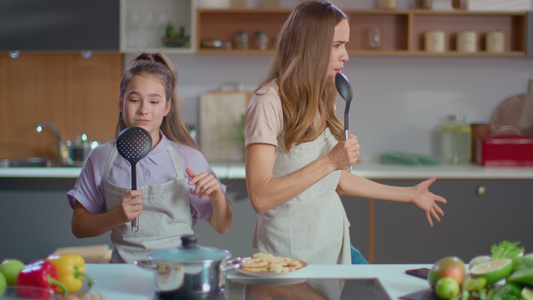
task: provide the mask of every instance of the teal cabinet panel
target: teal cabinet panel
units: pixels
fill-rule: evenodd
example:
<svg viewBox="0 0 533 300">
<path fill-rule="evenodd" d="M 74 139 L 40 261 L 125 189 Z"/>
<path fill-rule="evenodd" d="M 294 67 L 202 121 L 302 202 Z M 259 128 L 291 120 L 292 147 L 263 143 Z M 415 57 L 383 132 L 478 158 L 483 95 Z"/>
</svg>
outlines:
<svg viewBox="0 0 533 300">
<path fill-rule="evenodd" d="M 375 212 L 374 263 L 432 263 L 443 257 L 453 255 L 458 256 L 467 262 L 475 256 L 490 253 L 490 246 L 503 240 L 520 241 L 527 251 L 533 252 L 533 219 L 531 215 L 533 208 L 533 180 L 439 180 L 430 187 L 431 191 L 446 198 L 448 203 L 440 206 L 444 209 L 445 214 L 441 222 L 430 227 L 422 211 L 414 205 L 387 201 L 376 201 Z M 382 183 L 410 186 L 415 184 L 419 181 L 408 181 L 390 180 Z"/>
</svg>

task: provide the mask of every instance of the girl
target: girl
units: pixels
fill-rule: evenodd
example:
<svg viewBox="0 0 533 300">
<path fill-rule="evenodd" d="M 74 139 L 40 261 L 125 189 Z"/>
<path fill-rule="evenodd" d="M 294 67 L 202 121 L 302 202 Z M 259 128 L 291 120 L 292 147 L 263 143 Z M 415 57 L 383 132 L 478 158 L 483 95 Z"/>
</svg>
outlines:
<svg viewBox="0 0 533 300">
<path fill-rule="evenodd" d="M 207 220 L 214 229 L 224 235 L 232 224 L 232 210 L 225 196 L 225 188 L 215 176 L 204 156 L 199 151 L 181 119 L 178 104 L 181 100 L 176 91 L 177 75 L 171 62 L 162 54 L 152 54 L 142 53 L 135 58 L 121 80 L 119 104 L 120 113 L 116 130 L 116 136 L 127 127 L 141 127 L 150 133 L 152 140 L 152 148 L 148 155 L 137 163 L 138 190 L 131 190 L 131 167 L 128 161 L 117 154 L 116 141 L 109 142 L 94 149 L 90 154 L 74 187 L 67 195 L 69 202 L 73 209 L 72 230 L 76 238 L 93 237 L 111 231 L 111 240 L 114 246 L 111 262 L 131 262 L 145 258 L 153 251 L 179 246 L 181 235 L 194 233 L 192 228 L 198 219 Z M 139 216 L 139 232 L 132 232 L 130 221 Z"/>
<path fill-rule="evenodd" d="M 349 59 L 346 46 L 349 41 L 350 29 L 346 15 L 331 3 L 320 1 L 306 1 L 298 6 L 290 15 L 278 37 L 276 52 L 269 75 L 255 92 L 247 110 L 245 122 L 246 168 L 247 187 L 252 206 L 259 215 L 254 236 L 254 244 L 259 251 L 303 259 L 309 263 L 332 264 L 349 264 L 358 260 L 367 262 L 356 249 L 352 260 L 349 234 L 349 224 L 339 195 L 414 203 L 423 210 L 430 225 L 433 226 L 432 217 L 439 221 L 443 212 L 436 202 L 446 203 L 445 199 L 429 192 L 428 188 L 437 178 L 432 178 L 413 187 L 393 187 L 366 180 L 346 170 L 357 161 L 360 147 L 356 137 L 352 135 L 345 141 L 343 135 L 343 125 L 336 116 L 335 101 L 337 94 L 334 77 Z"/>
</svg>

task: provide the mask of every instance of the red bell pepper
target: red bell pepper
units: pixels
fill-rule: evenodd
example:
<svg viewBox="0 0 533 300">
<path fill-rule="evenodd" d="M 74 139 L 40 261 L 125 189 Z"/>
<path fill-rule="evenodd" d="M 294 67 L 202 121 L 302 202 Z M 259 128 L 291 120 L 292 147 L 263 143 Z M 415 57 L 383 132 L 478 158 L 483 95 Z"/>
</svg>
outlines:
<svg viewBox="0 0 533 300">
<path fill-rule="evenodd" d="M 16 280 L 16 289 L 19 297 L 37 299 L 49 299 L 54 293 L 54 288 L 51 286 L 58 285 L 63 288 L 63 296 L 67 298 L 68 292 L 66 287 L 61 283 L 57 281 L 56 270 L 53 264 L 47 261 L 39 260 L 38 261 L 28 264 L 21 270 Z"/>
</svg>

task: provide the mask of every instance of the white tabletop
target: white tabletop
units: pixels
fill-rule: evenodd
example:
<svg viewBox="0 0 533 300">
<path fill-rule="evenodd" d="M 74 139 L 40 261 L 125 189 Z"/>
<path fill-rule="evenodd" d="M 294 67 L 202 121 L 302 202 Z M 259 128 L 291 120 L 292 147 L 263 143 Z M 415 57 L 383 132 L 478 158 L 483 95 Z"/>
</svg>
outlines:
<svg viewBox="0 0 533 300">
<path fill-rule="evenodd" d="M 405 274 L 405 270 L 410 269 L 424 267 L 432 267 L 426 264 L 392 265 L 368 264 L 370 265 L 310 265 L 299 271 L 293 276 L 289 274 L 283 278 L 377 278 L 386 290 L 391 299 L 397 299 L 401 296 L 429 288 L 427 281 Z M 155 293 L 153 278 L 153 273 L 131 264 L 86 264 L 86 271 L 96 282 L 92 289 L 97 292 L 105 296 L 106 300 L 141 299 L 158 299 Z M 229 271 L 227 278 L 230 280 L 236 280 L 248 277 L 235 271 Z M 232 294 L 230 299 L 236 299 Z"/>
</svg>

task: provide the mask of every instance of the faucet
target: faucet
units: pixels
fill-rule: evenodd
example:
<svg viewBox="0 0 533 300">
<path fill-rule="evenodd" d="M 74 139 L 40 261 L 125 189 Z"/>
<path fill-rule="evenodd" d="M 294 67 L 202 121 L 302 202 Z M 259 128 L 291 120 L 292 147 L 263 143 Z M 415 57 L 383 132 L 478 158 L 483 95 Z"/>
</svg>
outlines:
<svg viewBox="0 0 533 300">
<path fill-rule="evenodd" d="M 54 132 L 55 133 L 58 140 L 58 144 L 61 144 L 62 140 L 61 136 L 57 128 L 53 123 L 45 121 L 46 122 L 42 122 L 37 125 L 36 130 L 38 133 L 42 132 L 44 128 L 42 127 L 46 126 L 50 127 Z"/>
<path fill-rule="evenodd" d="M 50 127 L 54 132 L 58 140 L 59 161 L 60 165 L 62 163 L 62 159 L 63 155 L 62 152 L 64 147 L 62 147 L 63 143 L 61 135 L 59 132 L 59 131 L 55 125 L 53 123 L 45 121 L 46 122 L 41 122 L 37 125 L 36 130 L 38 133 L 42 132 L 45 126 Z"/>
</svg>

